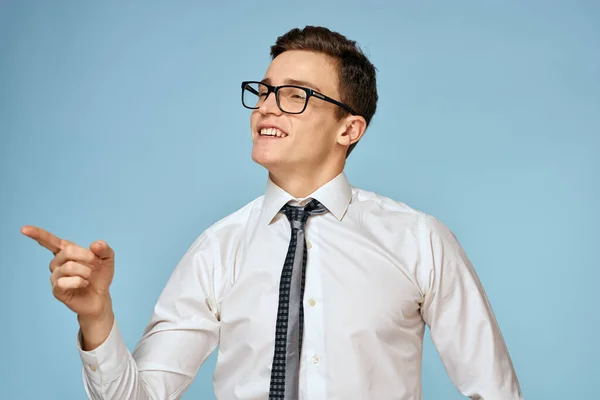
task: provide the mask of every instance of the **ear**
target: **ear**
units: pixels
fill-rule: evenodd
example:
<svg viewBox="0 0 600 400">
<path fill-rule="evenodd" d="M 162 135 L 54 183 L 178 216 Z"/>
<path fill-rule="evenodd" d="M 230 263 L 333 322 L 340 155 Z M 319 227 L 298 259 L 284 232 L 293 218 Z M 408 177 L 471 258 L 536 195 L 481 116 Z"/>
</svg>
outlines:
<svg viewBox="0 0 600 400">
<path fill-rule="evenodd" d="M 349 147 L 351 145 L 359 141 L 362 137 L 366 129 L 367 125 L 366 121 L 363 116 L 351 115 L 342 120 L 339 132 L 338 131 L 337 140 L 338 144 Z"/>
</svg>

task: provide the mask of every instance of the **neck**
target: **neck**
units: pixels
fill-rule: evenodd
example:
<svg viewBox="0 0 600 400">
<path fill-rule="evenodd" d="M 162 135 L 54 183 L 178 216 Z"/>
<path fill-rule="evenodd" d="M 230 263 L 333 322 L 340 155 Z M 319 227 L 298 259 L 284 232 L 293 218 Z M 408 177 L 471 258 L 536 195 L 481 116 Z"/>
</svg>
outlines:
<svg viewBox="0 0 600 400">
<path fill-rule="evenodd" d="M 344 166 L 342 165 L 335 168 L 321 168 L 309 171 L 307 170 L 303 171 L 298 169 L 293 171 L 269 171 L 269 177 L 275 184 L 297 199 L 306 197 L 339 175 L 343 170 Z"/>
</svg>

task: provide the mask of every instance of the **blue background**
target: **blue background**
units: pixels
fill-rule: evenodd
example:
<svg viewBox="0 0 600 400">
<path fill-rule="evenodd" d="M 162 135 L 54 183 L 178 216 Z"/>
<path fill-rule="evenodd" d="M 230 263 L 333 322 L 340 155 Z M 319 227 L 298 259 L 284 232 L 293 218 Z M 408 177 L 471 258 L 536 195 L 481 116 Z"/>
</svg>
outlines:
<svg viewBox="0 0 600 400">
<path fill-rule="evenodd" d="M 600 318 L 598 249 L 600 159 L 600 5 L 595 1 L 411 2 L 302 2 L 156 2 L 2 1 L 0 7 L 0 187 L 1 345 L 0 397 L 8 399 L 84 399 L 76 342 L 76 317 L 52 297 L 48 277 L 49 252 L 18 233 L 22 224 L 35 224 L 86 246 L 95 239 L 106 239 L 117 252 L 117 272 L 112 289 L 115 311 L 129 349 L 138 341 L 156 300 L 171 271 L 192 241 L 208 226 L 262 194 L 266 180 L 265 171 L 250 160 L 249 112 L 240 105 L 240 80 L 261 78 L 269 62 L 269 45 L 289 28 L 310 24 L 325 25 L 358 41 L 378 68 L 379 109 L 369 130 L 350 158 L 346 170 L 352 184 L 386 195 L 436 216 L 455 232 L 475 265 L 494 307 L 527 399 L 587 399 L 597 396 Z M 450 382 L 427 335 L 424 359 L 424 399 L 462 399 Z M 214 398 L 212 386 L 213 354 L 183 398 Z"/>
</svg>

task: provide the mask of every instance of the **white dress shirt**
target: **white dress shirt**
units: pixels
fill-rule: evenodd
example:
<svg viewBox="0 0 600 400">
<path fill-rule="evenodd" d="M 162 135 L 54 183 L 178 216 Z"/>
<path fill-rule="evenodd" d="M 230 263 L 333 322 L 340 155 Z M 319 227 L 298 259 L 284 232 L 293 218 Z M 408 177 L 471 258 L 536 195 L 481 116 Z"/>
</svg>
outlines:
<svg viewBox="0 0 600 400">
<path fill-rule="evenodd" d="M 310 217 L 306 225 L 307 263 L 304 304 L 304 335 L 300 371 L 300 399 L 323 400 L 378 399 L 418 400 L 422 398 L 421 377 L 423 338 L 426 323 L 430 328 L 432 339 L 453 383 L 462 394 L 473 399 L 494 400 L 522 399 L 520 388 L 508 351 L 483 288 L 469 260 L 452 232 L 435 218 L 394 200 L 351 186 L 343 173 L 304 199 L 295 199 L 269 180 L 265 194 L 210 227 L 197 238 L 175 268 L 158 301 L 143 336 L 131 354 L 125 345 L 116 322 L 107 340 L 93 351 L 82 351 L 78 341 L 86 392 L 91 399 L 179 399 L 210 354 L 218 347 L 218 358 L 214 376 L 215 395 L 218 400 L 268 399 L 278 301 L 279 281 L 290 239 L 290 223 L 279 211 L 284 204 L 315 198 L 328 208 L 329 213 Z"/>
</svg>

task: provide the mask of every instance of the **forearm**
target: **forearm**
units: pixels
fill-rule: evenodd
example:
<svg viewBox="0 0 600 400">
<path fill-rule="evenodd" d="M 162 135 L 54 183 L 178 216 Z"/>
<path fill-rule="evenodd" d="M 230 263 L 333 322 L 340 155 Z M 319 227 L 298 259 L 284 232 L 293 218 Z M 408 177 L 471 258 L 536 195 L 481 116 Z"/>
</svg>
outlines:
<svg viewBox="0 0 600 400">
<path fill-rule="evenodd" d="M 118 399 L 127 400 L 144 400 L 152 398 L 146 389 L 148 385 L 144 383 L 136 362 L 124 342 L 113 316 L 113 324 L 108 328 L 108 333 L 102 342 L 96 345 L 98 338 L 103 336 L 100 331 L 108 319 L 97 319 L 94 324 L 81 324 L 90 330 L 88 344 L 84 345 L 84 332 L 80 331 L 79 343 L 82 362 L 84 387 L 88 398 L 96 400 Z M 95 346 L 90 350 L 84 350 L 82 346 Z"/>
<path fill-rule="evenodd" d="M 108 294 L 102 307 L 102 312 L 97 316 L 86 316 L 78 315 L 78 320 L 80 327 L 79 345 L 82 350 L 84 387 L 89 399 L 98 400 L 117 399 L 128 400 L 145 400 L 151 398 L 143 388 L 136 363 L 125 345 L 115 322 L 115 318 L 111 300 Z"/>
<path fill-rule="evenodd" d="M 143 384 L 136 367 L 135 362 L 129 362 L 117 378 L 107 382 L 95 379 L 93 375 L 88 373 L 83 373 L 83 378 L 84 388 L 88 398 L 92 400 L 110 400 L 114 399 L 125 400 L 150 400 L 154 398 L 148 393 L 146 385 Z"/>
</svg>

